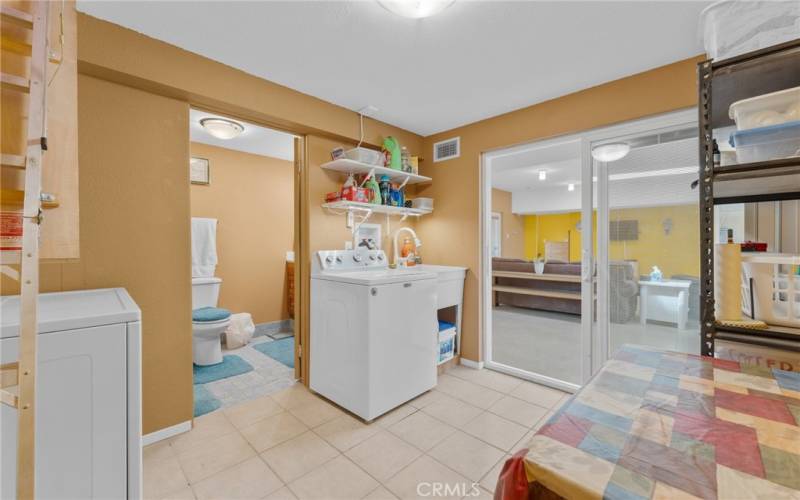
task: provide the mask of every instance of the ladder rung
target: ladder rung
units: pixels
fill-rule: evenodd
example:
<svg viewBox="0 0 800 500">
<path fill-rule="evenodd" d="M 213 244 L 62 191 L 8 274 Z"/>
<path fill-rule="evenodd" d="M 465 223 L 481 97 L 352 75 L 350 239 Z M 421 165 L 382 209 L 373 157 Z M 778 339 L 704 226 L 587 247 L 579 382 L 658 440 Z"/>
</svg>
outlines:
<svg viewBox="0 0 800 500">
<path fill-rule="evenodd" d="M 30 44 L 13 39 L 5 36 L 0 36 L 0 48 L 1 50 L 25 56 L 31 56 L 31 52 L 32 48 Z M 56 64 L 60 62 L 60 56 L 52 51 L 48 51 L 48 61 Z"/>
<path fill-rule="evenodd" d="M 0 157 L 0 164 L 6 167 L 21 168 L 25 168 L 25 157 L 21 155 L 6 154 L 2 154 Z"/>
<path fill-rule="evenodd" d="M 26 12 L 6 6 L 0 6 L 0 16 L 2 16 L 2 20 L 29 29 L 33 28 L 33 16 Z"/>
<path fill-rule="evenodd" d="M 11 90 L 24 93 L 30 93 L 30 81 L 27 79 L 16 75 L 5 73 L 0 73 L 0 83 L 2 83 L 2 88 L 6 90 Z"/>
<path fill-rule="evenodd" d="M 17 362 L 0 365 L 0 402 L 9 406 L 18 407 L 18 397 L 17 393 L 18 379 L 18 374 L 19 366 Z"/>
</svg>

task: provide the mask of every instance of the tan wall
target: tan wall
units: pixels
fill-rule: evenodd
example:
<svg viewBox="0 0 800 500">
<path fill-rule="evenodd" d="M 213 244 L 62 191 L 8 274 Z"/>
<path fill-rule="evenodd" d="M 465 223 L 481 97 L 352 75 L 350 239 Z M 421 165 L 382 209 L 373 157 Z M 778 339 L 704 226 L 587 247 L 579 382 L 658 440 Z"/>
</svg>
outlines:
<svg viewBox="0 0 800 500">
<path fill-rule="evenodd" d="M 469 267 L 465 290 L 463 337 L 463 357 L 473 360 L 482 360 L 479 324 L 480 203 L 479 170 L 481 153 L 507 146 L 572 133 L 689 107 L 696 105 L 696 69 L 697 57 L 635 75 L 506 114 L 425 138 L 423 155 L 432 156 L 432 143 L 456 136 L 461 136 L 461 156 L 456 159 L 437 163 L 427 162 L 421 166 L 422 174 L 433 177 L 434 183 L 420 193 L 435 198 L 434 216 L 420 220 L 419 228 L 429 262 Z"/>
<path fill-rule="evenodd" d="M 293 162 L 192 142 L 190 155 L 209 159 L 212 182 L 208 185 L 191 185 L 191 216 L 196 217 L 209 217 L 218 219 L 217 246 L 219 262 L 215 274 L 223 280 L 220 295 L 219 305 L 234 312 L 249 312 L 256 323 L 270 322 L 288 318 L 285 254 L 293 249 L 294 237 L 294 175 Z"/>
<path fill-rule="evenodd" d="M 492 211 L 497 212 L 501 214 L 502 237 L 501 250 L 501 256 L 505 258 L 525 258 L 525 224 L 524 217 L 516 214 L 512 214 L 511 201 L 512 193 L 510 192 L 498 189 L 492 189 Z"/>
<path fill-rule="evenodd" d="M 190 273 L 190 209 L 188 169 L 189 152 L 188 133 L 188 104 L 82 75 L 78 84 L 80 191 L 80 261 L 42 264 L 41 282 L 43 291 L 57 291 L 111 287 L 125 287 L 142 310 L 143 427 L 145 434 L 192 418 L 192 381 Z"/>
</svg>

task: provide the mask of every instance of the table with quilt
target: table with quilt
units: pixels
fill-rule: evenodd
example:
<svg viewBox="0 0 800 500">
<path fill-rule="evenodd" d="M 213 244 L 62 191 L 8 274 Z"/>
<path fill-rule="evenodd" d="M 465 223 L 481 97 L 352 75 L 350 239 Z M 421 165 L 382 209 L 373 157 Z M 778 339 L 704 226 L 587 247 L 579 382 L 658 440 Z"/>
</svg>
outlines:
<svg viewBox="0 0 800 500">
<path fill-rule="evenodd" d="M 555 413 L 530 441 L 528 449 L 521 450 L 506 462 L 499 479 L 495 499 L 549 498 L 662 499 L 695 498 L 744 499 L 800 499 L 800 373 L 687 354 L 627 345 L 622 347 L 588 383 Z"/>
</svg>

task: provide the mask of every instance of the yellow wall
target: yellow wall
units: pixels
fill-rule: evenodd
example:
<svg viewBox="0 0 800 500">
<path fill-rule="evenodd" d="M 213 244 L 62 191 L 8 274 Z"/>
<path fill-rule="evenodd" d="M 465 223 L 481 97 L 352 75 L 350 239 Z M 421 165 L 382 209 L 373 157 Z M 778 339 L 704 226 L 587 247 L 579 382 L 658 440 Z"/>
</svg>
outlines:
<svg viewBox="0 0 800 500">
<path fill-rule="evenodd" d="M 513 213 L 511 207 L 511 193 L 498 189 L 492 189 L 492 211 L 501 214 L 502 237 L 501 252 L 501 256 L 505 258 L 524 258 L 525 254 L 525 225 L 524 216 L 518 215 Z"/>
<path fill-rule="evenodd" d="M 697 205 L 674 206 L 650 207 L 611 210 L 610 220 L 637 220 L 639 233 L 637 241 L 609 241 L 609 260 L 636 260 L 639 264 L 639 274 L 648 274 L 653 266 L 657 264 L 666 278 L 676 274 L 699 276 L 699 209 Z M 561 214 L 525 215 L 525 258 L 531 260 L 544 253 L 544 241 L 563 241 L 567 239 L 567 231 L 573 231 L 570 247 L 570 261 L 577 262 L 581 260 L 580 232 L 575 231 L 575 226 L 581 218 L 580 211 Z M 665 234 L 663 222 L 667 219 L 671 219 L 672 227 L 669 234 Z M 594 235 L 597 230 L 596 211 L 593 216 Z M 596 253 L 596 238 L 592 246 Z"/>
<path fill-rule="evenodd" d="M 208 185 L 191 185 L 191 216 L 196 217 L 209 217 L 218 219 L 217 244 L 219 262 L 215 274 L 223 280 L 220 292 L 219 305 L 234 312 L 249 312 L 256 323 L 276 321 L 288 318 L 285 252 L 293 250 L 294 236 L 294 177 L 293 162 L 192 142 L 190 155 L 209 159 L 212 182 Z"/>
<path fill-rule="evenodd" d="M 483 152 L 518 144 L 582 131 L 695 106 L 697 95 L 696 77 L 697 63 L 704 57 L 698 56 L 518 110 L 424 138 L 424 157 L 432 157 L 432 146 L 436 142 L 454 137 L 461 137 L 460 158 L 436 163 L 426 162 L 421 165 L 422 174 L 433 177 L 434 182 L 420 193 L 436 200 L 434 215 L 420 220 L 420 236 L 426 242 L 425 249 L 428 262 L 469 267 L 465 288 L 462 347 L 464 357 L 471 360 L 482 360 L 479 320 L 479 275 L 481 239 L 480 228 L 480 159 Z"/>
</svg>

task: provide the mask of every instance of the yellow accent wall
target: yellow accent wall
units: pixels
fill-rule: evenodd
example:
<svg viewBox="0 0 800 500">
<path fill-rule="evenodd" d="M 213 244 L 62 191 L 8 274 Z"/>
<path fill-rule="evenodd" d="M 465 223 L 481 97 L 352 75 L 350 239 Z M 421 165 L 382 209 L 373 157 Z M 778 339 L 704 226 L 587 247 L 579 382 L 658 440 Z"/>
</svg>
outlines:
<svg viewBox="0 0 800 500">
<path fill-rule="evenodd" d="M 681 205 L 677 206 L 619 209 L 611 210 L 610 220 L 638 220 L 639 237 L 632 241 L 612 241 L 609 245 L 609 260 L 637 260 L 640 274 L 648 274 L 653 266 L 657 265 L 666 277 L 678 274 L 699 276 L 699 209 L 697 205 Z M 540 254 L 544 257 L 544 241 L 561 241 L 570 240 L 570 261 L 580 261 L 581 241 L 581 232 L 576 231 L 576 225 L 581 217 L 580 211 L 560 214 L 525 215 L 525 258 L 533 260 Z M 669 234 L 665 233 L 665 223 L 668 219 L 671 223 Z M 595 213 L 593 219 L 594 234 L 596 234 L 597 222 Z M 596 253 L 596 240 L 593 248 Z"/>
</svg>

